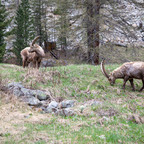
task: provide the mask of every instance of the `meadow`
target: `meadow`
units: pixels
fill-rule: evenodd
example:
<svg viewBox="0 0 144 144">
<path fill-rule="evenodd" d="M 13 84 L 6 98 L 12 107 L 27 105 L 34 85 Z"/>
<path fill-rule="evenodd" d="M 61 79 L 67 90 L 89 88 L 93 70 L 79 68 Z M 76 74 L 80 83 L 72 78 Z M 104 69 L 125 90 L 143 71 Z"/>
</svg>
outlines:
<svg viewBox="0 0 144 144">
<path fill-rule="evenodd" d="M 84 65 L 86 64 L 76 65 L 72 65 L 55 67 L 41 68 L 38 70 L 28 68 L 24 69 L 19 66 L 7 64 L 0 64 L 0 111 L 1 115 L 0 120 L 0 144 L 18 144 L 22 143 L 27 144 L 89 144 L 102 144 L 106 143 L 111 144 L 121 143 L 128 144 L 139 144 L 144 143 L 144 126 L 143 122 L 139 122 L 135 119 L 129 118 L 134 115 L 141 119 L 144 119 L 144 91 L 140 92 L 138 90 L 142 87 L 142 82 L 139 80 L 133 80 L 136 87 L 136 92 L 132 91 L 129 81 L 127 82 L 125 92 L 122 88 L 123 80 L 116 80 L 116 85 L 111 86 L 108 81 L 101 72 L 100 66 Z M 49 91 L 53 100 L 59 98 L 76 101 L 74 109 L 79 112 L 73 116 L 67 117 L 57 116 L 53 114 L 43 113 L 39 110 L 30 108 L 29 106 L 22 102 L 12 94 L 3 89 L 9 82 L 21 82 L 26 87 L 33 89 L 37 89 Z M 106 70 L 109 72 L 121 65 L 118 64 L 106 65 Z M 92 101 L 97 101 L 101 103 L 97 105 L 89 105 L 82 108 L 83 105 Z"/>
</svg>

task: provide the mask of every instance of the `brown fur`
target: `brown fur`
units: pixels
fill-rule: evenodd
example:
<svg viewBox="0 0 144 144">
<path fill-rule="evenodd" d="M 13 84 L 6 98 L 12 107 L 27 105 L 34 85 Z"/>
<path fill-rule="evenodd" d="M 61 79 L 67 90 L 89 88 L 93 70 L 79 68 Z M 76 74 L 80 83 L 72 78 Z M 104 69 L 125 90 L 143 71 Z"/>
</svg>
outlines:
<svg viewBox="0 0 144 144">
<path fill-rule="evenodd" d="M 33 41 L 31 46 L 29 47 L 27 47 L 21 51 L 21 55 L 23 62 L 23 68 L 27 67 L 31 62 L 33 63 L 33 67 L 35 68 L 39 68 L 40 66 L 41 61 L 42 59 L 45 55 L 44 50 L 39 45 L 35 44 L 34 44 L 39 37 L 36 37 Z"/>
<path fill-rule="evenodd" d="M 125 88 L 126 82 L 129 80 L 131 84 L 133 90 L 135 90 L 134 83 L 133 84 L 133 79 L 141 79 L 143 84 L 142 88 L 140 90 L 141 92 L 144 88 L 144 62 L 129 62 L 125 63 L 121 66 L 119 67 L 109 74 L 106 73 L 104 66 L 104 61 L 102 61 L 101 65 L 101 69 L 103 73 L 108 79 L 111 85 L 113 85 L 115 82 L 115 80 L 121 78 L 119 79 L 124 79 L 123 88 L 124 90 Z"/>
</svg>

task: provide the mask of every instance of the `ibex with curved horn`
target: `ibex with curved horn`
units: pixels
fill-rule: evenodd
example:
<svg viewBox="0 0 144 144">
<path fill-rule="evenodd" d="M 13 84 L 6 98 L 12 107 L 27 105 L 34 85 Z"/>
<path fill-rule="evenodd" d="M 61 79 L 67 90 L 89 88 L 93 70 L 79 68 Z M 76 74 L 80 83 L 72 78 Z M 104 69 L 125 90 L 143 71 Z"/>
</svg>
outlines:
<svg viewBox="0 0 144 144">
<path fill-rule="evenodd" d="M 24 48 L 21 52 L 21 55 L 23 63 L 23 68 L 27 67 L 29 64 L 30 63 L 32 62 L 35 69 L 36 67 L 39 68 L 40 66 L 40 64 L 42 59 L 45 55 L 43 48 L 41 47 L 37 44 L 34 43 L 39 39 L 39 36 L 38 36 L 32 41 L 32 45 L 31 43 L 30 47 L 28 47 Z"/>
<path fill-rule="evenodd" d="M 114 85 L 115 84 L 115 80 L 118 79 L 124 79 L 123 88 L 124 90 L 125 88 L 126 82 L 129 80 L 133 90 L 135 91 L 134 82 L 133 84 L 133 79 L 141 79 L 143 84 L 142 88 L 140 90 L 141 92 L 144 88 L 144 62 L 128 62 L 124 63 L 124 64 L 113 71 L 109 74 L 107 74 L 107 73 L 104 66 L 104 59 L 101 63 L 101 70 L 104 75 L 109 81 L 111 85 Z"/>
</svg>

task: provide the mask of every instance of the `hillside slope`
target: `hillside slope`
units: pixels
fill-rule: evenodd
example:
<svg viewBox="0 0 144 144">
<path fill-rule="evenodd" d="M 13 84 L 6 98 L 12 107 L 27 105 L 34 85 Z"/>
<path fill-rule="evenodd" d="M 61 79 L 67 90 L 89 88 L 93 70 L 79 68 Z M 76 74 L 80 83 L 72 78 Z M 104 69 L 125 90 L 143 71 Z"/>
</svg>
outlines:
<svg viewBox="0 0 144 144">
<path fill-rule="evenodd" d="M 0 143 L 33 143 L 37 144 L 54 143 L 104 143 L 143 143 L 144 141 L 144 92 L 138 92 L 142 84 L 140 80 L 135 80 L 134 82 L 136 86 L 136 92 L 132 91 L 129 83 L 127 83 L 125 92 L 122 89 L 122 80 L 117 80 L 115 85 L 111 87 L 107 79 L 102 74 L 100 70 L 100 66 L 82 65 L 72 65 L 59 67 L 45 68 L 41 68 L 40 70 L 30 69 L 24 69 L 18 66 L 5 64 L 0 64 L 0 110 L 1 116 L 0 121 L 1 125 L 0 130 Z M 19 101 L 19 99 L 4 89 L 10 82 L 21 82 L 26 87 L 34 89 L 46 90 L 50 92 L 53 99 L 61 98 L 71 100 L 71 99 L 76 101 L 75 106 L 72 108 L 77 112 L 74 116 L 68 117 L 64 117 L 46 113 L 44 115 L 39 109 L 31 108 L 24 103 Z M 105 69 L 111 71 L 120 65 L 107 65 Z"/>
</svg>

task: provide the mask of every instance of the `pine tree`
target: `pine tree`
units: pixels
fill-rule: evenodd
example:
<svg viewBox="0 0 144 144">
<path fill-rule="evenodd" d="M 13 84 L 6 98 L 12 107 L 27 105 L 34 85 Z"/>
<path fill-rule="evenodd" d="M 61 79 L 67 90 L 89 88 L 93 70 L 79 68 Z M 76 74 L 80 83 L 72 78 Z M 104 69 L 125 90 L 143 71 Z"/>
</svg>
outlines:
<svg viewBox="0 0 144 144">
<path fill-rule="evenodd" d="M 16 24 L 15 31 L 16 41 L 14 43 L 14 52 L 16 55 L 20 65 L 22 61 L 21 60 L 20 51 L 26 47 L 29 46 L 30 40 L 32 40 L 34 36 L 33 31 L 33 23 L 31 17 L 30 18 L 31 14 L 29 0 L 22 0 L 21 3 L 18 8 L 16 13 L 15 24 Z"/>
<path fill-rule="evenodd" d="M 39 35 L 40 37 L 39 41 L 39 45 L 42 45 L 43 29 L 42 31 L 42 21 L 43 9 L 42 8 L 43 4 L 43 0 L 32 0 L 32 4 L 33 16 L 34 24 L 36 35 Z"/>
<path fill-rule="evenodd" d="M 70 9 L 70 5 L 68 0 L 62 0 L 57 2 L 58 4 L 58 8 L 56 12 L 56 14 L 59 14 L 60 16 L 59 22 L 60 26 L 58 27 L 60 27 L 59 31 L 59 35 L 58 40 L 60 44 L 62 49 L 65 50 L 67 50 L 68 36 L 69 26 L 68 11 L 69 7 Z"/>
<path fill-rule="evenodd" d="M 4 61 L 3 60 L 3 58 L 5 51 L 5 47 L 6 45 L 4 41 L 4 37 L 6 33 L 6 28 L 8 25 L 10 21 L 8 20 L 6 20 L 7 15 L 6 11 L 5 6 L 1 4 L 1 0 L 0 1 L 0 62 Z"/>
</svg>

